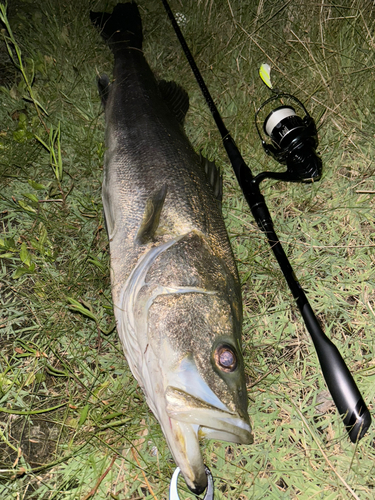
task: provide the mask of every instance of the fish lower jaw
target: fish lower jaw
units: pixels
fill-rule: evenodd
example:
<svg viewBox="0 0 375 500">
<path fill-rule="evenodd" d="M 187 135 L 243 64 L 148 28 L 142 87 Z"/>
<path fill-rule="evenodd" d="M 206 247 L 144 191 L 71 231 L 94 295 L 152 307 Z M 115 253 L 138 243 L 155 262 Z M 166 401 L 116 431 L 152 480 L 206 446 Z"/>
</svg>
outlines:
<svg viewBox="0 0 375 500">
<path fill-rule="evenodd" d="M 199 494 L 205 490 L 207 486 L 207 477 L 200 448 L 198 434 L 199 430 L 199 426 L 177 421 L 172 419 L 168 419 L 170 424 L 169 429 L 163 429 L 166 438 L 176 464 L 180 469 L 187 485 L 192 492 Z"/>
</svg>

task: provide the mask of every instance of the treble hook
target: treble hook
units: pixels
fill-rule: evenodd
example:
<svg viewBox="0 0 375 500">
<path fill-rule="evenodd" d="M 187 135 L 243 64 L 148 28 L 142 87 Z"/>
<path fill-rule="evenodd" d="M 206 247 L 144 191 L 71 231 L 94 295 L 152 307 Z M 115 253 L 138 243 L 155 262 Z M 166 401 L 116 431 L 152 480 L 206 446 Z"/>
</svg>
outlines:
<svg viewBox="0 0 375 500">
<path fill-rule="evenodd" d="M 180 469 L 178 466 L 173 473 L 170 485 L 169 492 L 169 500 L 181 500 L 178 494 L 177 485 L 178 477 L 180 473 Z M 205 474 L 206 472 L 208 482 L 205 495 L 203 500 L 214 500 L 214 484 L 212 475 L 208 467 L 205 465 Z"/>
</svg>

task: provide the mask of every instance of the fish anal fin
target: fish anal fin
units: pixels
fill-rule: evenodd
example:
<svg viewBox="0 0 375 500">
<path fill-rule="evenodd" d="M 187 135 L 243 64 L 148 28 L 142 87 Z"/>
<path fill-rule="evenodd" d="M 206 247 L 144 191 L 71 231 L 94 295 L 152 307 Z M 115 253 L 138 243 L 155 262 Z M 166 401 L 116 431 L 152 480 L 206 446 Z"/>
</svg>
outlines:
<svg viewBox="0 0 375 500">
<path fill-rule="evenodd" d="M 168 106 L 175 116 L 180 124 L 183 124 L 186 114 L 189 108 L 189 98 L 187 92 L 179 85 L 172 81 L 162 80 L 158 82 L 159 88 L 163 98 L 168 105 Z"/>
<path fill-rule="evenodd" d="M 167 184 L 165 184 L 159 189 L 154 191 L 148 199 L 146 205 L 142 221 L 136 237 L 136 242 L 139 244 L 145 244 L 150 241 L 152 241 L 154 237 L 159 224 L 161 212 L 163 207 L 167 192 Z"/>
<path fill-rule="evenodd" d="M 219 203 L 220 207 L 222 203 L 223 189 L 223 180 L 219 170 L 214 162 L 209 160 L 200 154 L 201 163 L 205 171 L 208 180 L 213 190 L 215 196 Z"/>
</svg>

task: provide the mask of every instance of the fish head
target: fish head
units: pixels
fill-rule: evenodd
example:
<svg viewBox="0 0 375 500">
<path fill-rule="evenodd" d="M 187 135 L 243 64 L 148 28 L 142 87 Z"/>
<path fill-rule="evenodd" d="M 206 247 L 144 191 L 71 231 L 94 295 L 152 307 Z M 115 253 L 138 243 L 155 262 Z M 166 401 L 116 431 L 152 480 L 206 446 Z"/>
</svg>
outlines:
<svg viewBox="0 0 375 500">
<path fill-rule="evenodd" d="M 244 366 L 240 342 L 240 318 L 224 294 L 206 292 L 202 290 L 161 296 L 156 299 L 149 311 L 149 319 L 153 329 L 153 336 L 159 336 L 161 349 L 158 355 L 163 374 L 164 401 L 158 407 L 158 418 L 168 442 L 169 447 L 190 489 L 195 493 L 201 493 L 208 484 L 199 443 L 201 438 L 222 440 L 242 444 L 250 444 L 253 440 L 247 409 L 248 401 L 245 381 Z"/>
<path fill-rule="evenodd" d="M 199 233 L 193 232 L 152 247 L 142 258 L 128 279 L 121 293 L 113 301 L 121 306 L 115 308 L 118 330 L 130 368 L 143 389 L 148 404 L 157 418 L 168 443 L 169 448 L 189 487 L 197 495 L 207 487 L 207 477 L 200 448 L 200 438 L 210 438 L 242 444 L 250 444 L 253 439 L 247 410 L 248 402 L 241 345 L 242 309 L 241 294 L 237 276 L 230 271 L 223 260 Z"/>
</svg>

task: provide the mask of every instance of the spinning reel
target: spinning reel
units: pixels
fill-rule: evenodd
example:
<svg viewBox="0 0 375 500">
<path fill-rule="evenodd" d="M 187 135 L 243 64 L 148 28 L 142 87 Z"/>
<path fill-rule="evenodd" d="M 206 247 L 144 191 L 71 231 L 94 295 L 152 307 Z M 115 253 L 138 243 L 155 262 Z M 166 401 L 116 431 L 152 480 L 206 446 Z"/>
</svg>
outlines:
<svg viewBox="0 0 375 500">
<path fill-rule="evenodd" d="M 320 179 L 322 172 L 322 161 L 316 152 L 318 144 L 317 130 L 314 120 L 309 114 L 303 104 L 294 95 L 283 93 L 278 93 L 265 101 L 258 109 L 255 114 L 255 125 L 266 154 L 270 155 L 278 162 L 287 166 L 286 172 L 279 173 L 273 172 L 263 172 L 254 177 L 258 183 L 267 178 L 292 182 L 314 182 Z M 298 116 L 293 106 L 284 104 L 273 109 L 266 117 L 263 124 L 263 132 L 271 139 L 272 143 L 267 143 L 260 132 L 258 124 L 258 114 L 270 103 L 284 98 L 295 102 L 305 114 L 304 118 Z"/>
</svg>

